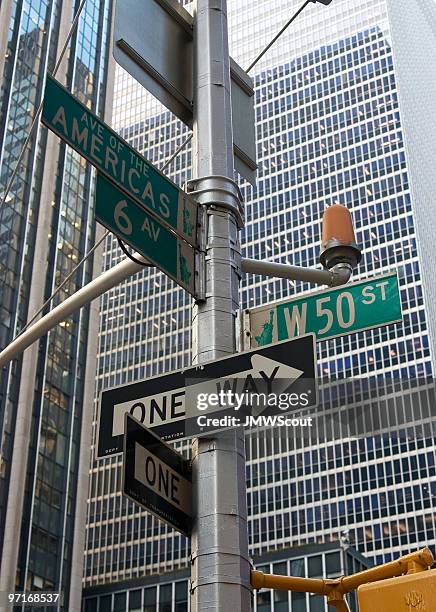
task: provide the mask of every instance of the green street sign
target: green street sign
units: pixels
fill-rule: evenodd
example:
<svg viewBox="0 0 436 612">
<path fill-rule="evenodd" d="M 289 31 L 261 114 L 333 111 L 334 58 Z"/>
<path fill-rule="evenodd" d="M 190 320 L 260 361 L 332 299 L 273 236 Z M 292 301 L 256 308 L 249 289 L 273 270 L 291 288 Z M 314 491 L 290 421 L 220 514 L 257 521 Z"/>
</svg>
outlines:
<svg viewBox="0 0 436 612">
<path fill-rule="evenodd" d="M 98 172 L 96 185 L 95 214 L 97 220 L 149 260 L 196 298 L 195 285 L 195 251 L 192 246 L 188 244 L 146 212 L 144 208 L 128 197 Z"/>
<path fill-rule="evenodd" d="M 252 347 L 261 346 L 309 333 L 314 333 L 318 341 L 397 322 L 402 321 L 401 306 L 398 279 L 396 273 L 386 275 L 306 295 L 299 298 L 293 298 L 248 310 Z"/>
<path fill-rule="evenodd" d="M 123 139 L 119 136 L 53 78 L 47 75 L 42 114 L 42 122 L 84 157 L 117 186 L 154 216 L 176 231 L 179 235 L 192 245 L 197 247 L 197 205 L 186 193 L 160 172 Z"/>
</svg>

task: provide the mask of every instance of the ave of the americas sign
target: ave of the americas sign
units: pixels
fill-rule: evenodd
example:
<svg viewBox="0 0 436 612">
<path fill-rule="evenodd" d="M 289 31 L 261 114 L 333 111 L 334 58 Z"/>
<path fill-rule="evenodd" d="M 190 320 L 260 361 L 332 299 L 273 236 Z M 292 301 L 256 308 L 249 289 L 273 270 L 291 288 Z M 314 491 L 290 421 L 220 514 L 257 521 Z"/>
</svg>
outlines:
<svg viewBox="0 0 436 612">
<path fill-rule="evenodd" d="M 197 246 L 197 205 L 187 194 L 159 171 L 132 147 L 52 77 L 47 77 L 41 121 L 90 162 L 107 178 L 131 198 L 193 246 Z"/>
</svg>

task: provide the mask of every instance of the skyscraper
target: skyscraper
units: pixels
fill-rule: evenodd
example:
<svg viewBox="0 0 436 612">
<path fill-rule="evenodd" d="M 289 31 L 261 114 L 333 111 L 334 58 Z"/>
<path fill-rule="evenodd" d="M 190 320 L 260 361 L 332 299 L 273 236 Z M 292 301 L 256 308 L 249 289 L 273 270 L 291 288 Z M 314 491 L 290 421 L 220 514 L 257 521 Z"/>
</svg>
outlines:
<svg viewBox="0 0 436 612">
<path fill-rule="evenodd" d="M 2 590 L 51 591 L 62 593 L 58 609 L 80 610 L 80 580 L 82 575 L 85 490 L 88 467 L 96 347 L 87 331 L 98 326 L 96 307 L 76 312 L 0 372 L 0 570 Z M 17 175 L 0 210 L 0 347 L 4 348 L 57 288 L 95 241 L 95 223 L 93 217 L 93 175 L 89 165 L 38 122 L 18 168 Z M 46 72 L 53 71 L 80 2 L 15 2 L 7 0 L 0 5 L 0 195 L 2 200 L 43 95 Z M 86 0 L 69 49 L 55 77 L 98 114 L 104 114 L 107 82 L 112 93 L 108 62 L 111 3 Z M 99 271 L 99 257 L 95 269 L 91 258 L 57 294 L 54 304 L 64 299 Z"/>
<path fill-rule="evenodd" d="M 354 278 L 370 277 L 380 272 L 397 271 L 400 279 L 403 323 L 318 343 L 319 375 L 328 378 L 389 378 L 413 379 L 434 375 L 432 254 L 428 253 L 436 218 L 430 206 L 430 161 L 434 155 L 434 103 L 417 72 L 425 56 L 434 58 L 436 17 L 434 4 L 425 0 L 406 3 L 383 0 L 337 0 L 328 7 L 311 4 L 254 68 L 256 125 L 259 170 L 256 188 L 241 182 L 245 209 L 245 228 L 241 235 L 243 256 L 312 267 L 317 264 L 322 212 L 337 201 L 351 209 L 364 258 Z M 382 420 L 389 408 L 389 398 L 374 402 L 380 425 L 352 438 L 342 429 L 339 437 L 328 431 L 342 406 L 326 394 L 318 428 L 310 444 L 296 433 L 275 434 L 268 429 L 246 432 L 250 551 L 257 556 L 282 548 L 338 540 L 344 533 L 353 546 L 379 563 L 424 544 L 434 544 L 435 517 L 432 507 L 436 491 L 434 426 L 429 406 L 433 402 L 432 387 L 422 395 L 412 392 L 404 402 L 402 421 Z M 157 270 L 147 269 L 103 296 L 99 343 L 98 389 L 138 380 L 190 364 L 190 299 Z M 120 491 L 121 457 L 93 461 L 88 519 L 85 585 L 132 579 L 152 573 L 175 570 L 189 563 L 189 542 L 121 497 Z M 119 69 L 114 98 L 114 126 L 152 162 L 159 166 L 183 141 L 186 129 Z M 243 0 L 229 3 L 231 53 L 241 66 L 247 66 L 292 14 L 300 3 Z M 246 275 L 241 284 L 242 308 L 248 308 L 312 289 L 306 284 Z M 190 151 L 186 148 L 171 165 L 171 176 L 180 185 L 190 177 Z M 106 244 L 105 267 L 111 267 L 121 255 L 111 237 Z M 409 408 L 419 406 L 420 418 Z M 413 73 L 415 90 L 408 86 Z M 419 39 L 419 54 L 412 51 Z M 363 400 L 355 400 L 360 411 Z"/>
</svg>

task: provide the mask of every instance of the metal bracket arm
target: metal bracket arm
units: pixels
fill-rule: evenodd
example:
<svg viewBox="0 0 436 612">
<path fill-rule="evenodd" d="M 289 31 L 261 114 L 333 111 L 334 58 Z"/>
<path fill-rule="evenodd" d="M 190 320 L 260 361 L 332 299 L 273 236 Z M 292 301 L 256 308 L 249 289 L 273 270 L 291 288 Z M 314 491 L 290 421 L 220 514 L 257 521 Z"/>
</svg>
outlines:
<svg viewBox="0 0 436 612">
<path fill-rule="evenodd" d="M 348 282 L 351 276 L 352 270 L 350 266 L 346 264 L 338 264 L 330 270 L 320 270 L 313 268 L 308 268 L 286 264 L 242 258 L 241 263 L 241 270 L 244 272 L 266 276 L 284 278 L 291 280 L 308 282 L 313 284 L 326 285 L 331 287 L 343 285 Z"/>
</svg>

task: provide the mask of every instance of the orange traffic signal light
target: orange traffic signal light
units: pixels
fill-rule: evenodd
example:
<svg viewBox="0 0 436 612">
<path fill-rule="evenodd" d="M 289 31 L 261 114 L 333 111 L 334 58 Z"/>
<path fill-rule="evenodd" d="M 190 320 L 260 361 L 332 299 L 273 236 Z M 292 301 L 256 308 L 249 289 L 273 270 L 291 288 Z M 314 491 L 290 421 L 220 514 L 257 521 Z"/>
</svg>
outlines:
<svg viewBox="0 0 436 612">
<path fill-rule="evenodd" d="M 323 216 L 322 241 L 321 248 L 320 261 L 324 267 L 330 269 L 338 264 L 347 264 L 353 268 L 357 266 L 361 258 L 361 253 L 356 243 L 352 219 L 349 211 L 346 207 L 339 204 L 335 204 L 326 209 Z"/>
</svg>

